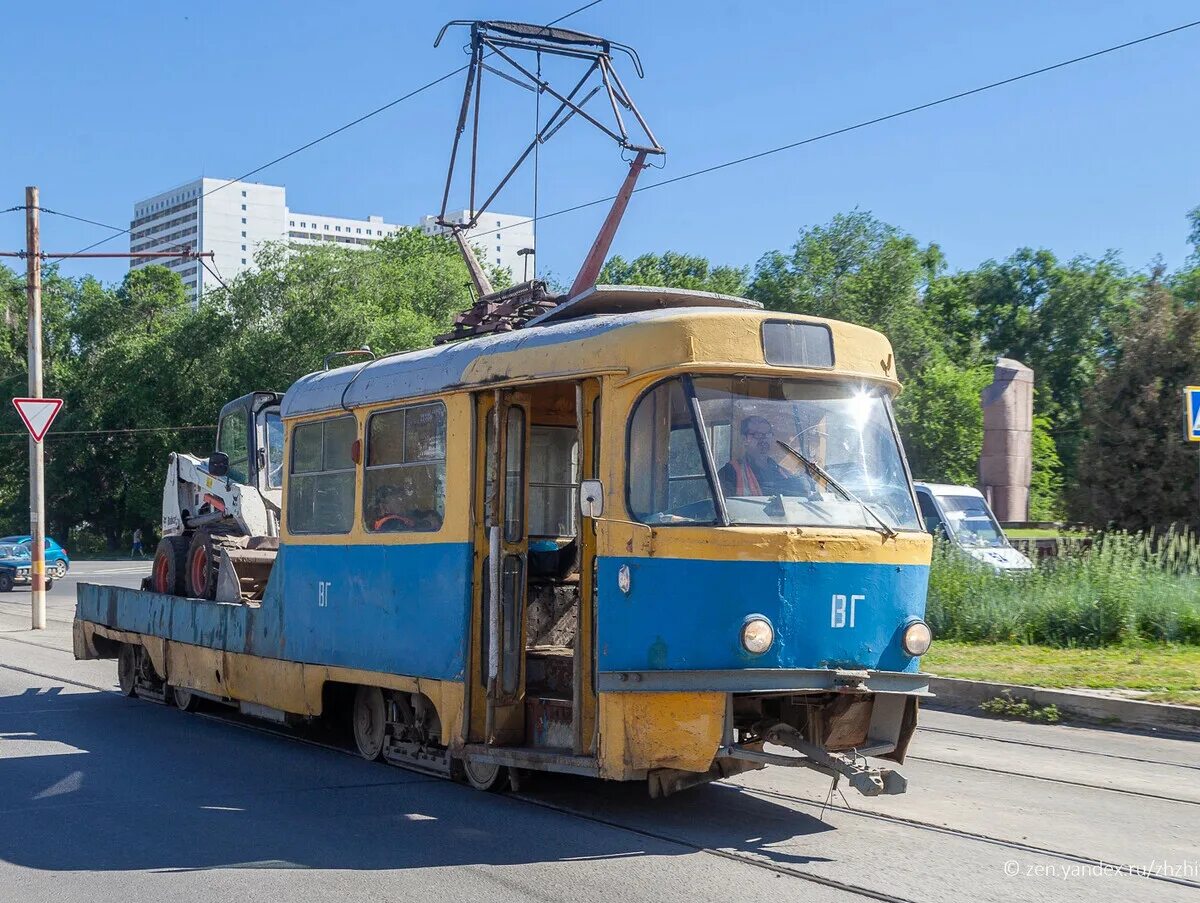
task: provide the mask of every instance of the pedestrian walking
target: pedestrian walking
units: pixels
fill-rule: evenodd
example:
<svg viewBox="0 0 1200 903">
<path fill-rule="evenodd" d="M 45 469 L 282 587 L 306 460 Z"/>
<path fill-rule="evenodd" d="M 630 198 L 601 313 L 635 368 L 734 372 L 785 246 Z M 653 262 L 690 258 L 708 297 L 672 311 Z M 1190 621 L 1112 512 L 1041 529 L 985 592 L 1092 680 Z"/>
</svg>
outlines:
<svg viewBox="0 0 1200 903">
<path fill-rule="evenodd" d="M 133 531 L 132 542 L 131 559 L 136 555 L 140 558 L 144 557 L 143 547 L 142 543 L 143 541 L 142 531 L 138 528 Z"/>
</svg>

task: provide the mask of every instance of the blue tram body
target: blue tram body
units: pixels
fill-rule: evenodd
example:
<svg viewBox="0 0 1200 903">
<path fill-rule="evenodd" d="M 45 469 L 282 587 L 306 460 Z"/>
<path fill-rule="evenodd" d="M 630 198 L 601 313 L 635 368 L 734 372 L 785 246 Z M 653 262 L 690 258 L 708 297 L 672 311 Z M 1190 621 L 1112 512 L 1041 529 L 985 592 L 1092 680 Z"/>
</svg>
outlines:
<svg viewBox="0 0 1200 903">
<path fill-rule="evenodd" d="M 598 635 L 601 651 L 598 659 L 600 672 L 685 671 L 727 671 L 737 669 L 860 669 L 915 673 L 920 661 L 904 652 L 901 637 L 906 625 L 924 616 L 929 567 L 922 565 L 747 561 L 603 557 L 599 559 Z M 779 636 L 767 653 L 752 656 L 736 639 L 749 608 L 768 619 Z M 855 624 L 851 630 L 832 627 L 831 599 L 842 594 L 872 600 L 872 605 L 855 606 Z M 630 568 L 631 591 L 626 595 L 616 586 L 619 568 Z M 644 629 L 648 611 L 654 616 L 653 632 Z"/>
</svg>

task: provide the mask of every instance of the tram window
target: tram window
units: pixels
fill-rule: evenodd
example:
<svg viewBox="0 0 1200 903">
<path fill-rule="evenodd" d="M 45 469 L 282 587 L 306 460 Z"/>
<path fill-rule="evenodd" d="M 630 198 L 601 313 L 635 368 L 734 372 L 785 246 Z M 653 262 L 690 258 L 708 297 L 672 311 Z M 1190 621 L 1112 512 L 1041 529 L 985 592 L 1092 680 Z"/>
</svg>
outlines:
<svg viewBox="0 0 1200 903">
<path fill-rule="evenodd" d="M 629 504 L 635 519 L 659 523 L 712 523 L 716 517 L 711 487 L 703 466 L 690 411 L 679 380 L 671 380 L 658 385 L 639 401 L 631 425 L 629 436 Z"/>
<path fill-rule="evenodd" d="M 432 532 L 440 529 L 444 518 L 446 419 L 444 404 L 437 402 L 398 409 L 373 415 L 368 422 L 367 455 L 364 483 L 364 517 L 367 530 L 373 532 Z"/>
<path fill-rule="evenodd" d="M 357 435 L 357 425 L 353 416 L 346 416 L 328 420 L 298 425 L 292 432 L 292 461 L 288 489 L 288 523 L 291 533 L 349 533 L 353 520 L 355 472 L 350 448 Z"/>
<path fill-rule="evenodd" d="M 507 436 L 505 454 L 506 465 L 505 506 L 505 541 L 510 542 L 519 542 L 524 534 L 524 517 L 525 413 L 521 407 L 512 407 L 508 409 L 507 424 Z"/>
<path fill-rule="evenodd" d="M 501 655 L 500 683 L 502 693 L 507 695 L 516 693 L 519 687 L 520 667 L 524 650 L 520 641 L 523 613 L 521 604 L 524 597 L 525 574 L 523 560 L 515 555 L 508 555 L 503 558 L 502 573 L 502 619 L 505 633 Z"/>
<path fill-rule="evenodd" d="M 668 505 L 671 510 L 710 498 L 708 482 L 694 428 L 688 426 L 672 429 L 668 442 Z M 729 459 L 729 424 L 706 425 L 709 436 L 709 445 L 713 452 L 718 469 Z"/>
<path fill-rule="evenodd" d="M 591 478 L 600 479 L 601 419 L 601 400 L 598 396 L 593 402 L 592 423 L 592 461 Z"/>
<path fill-rule="evenodd" d="M 823 324 L 802 323 L 785 321 L 768 321 L 763 324 L 762 333 L 765 361 L 771 365 L 817 368 L 831 368 L 833 364 L 833 343 L 830 328 Z"/>
<path fill-rule="evenodd" d="M 530 478 L 529 482 L 530 534 L 537 536 L 574 536 L 577 531 L 578 445 L 576 432 L 574 428 L 539 426 L 531 426 Z"/>
</svg>

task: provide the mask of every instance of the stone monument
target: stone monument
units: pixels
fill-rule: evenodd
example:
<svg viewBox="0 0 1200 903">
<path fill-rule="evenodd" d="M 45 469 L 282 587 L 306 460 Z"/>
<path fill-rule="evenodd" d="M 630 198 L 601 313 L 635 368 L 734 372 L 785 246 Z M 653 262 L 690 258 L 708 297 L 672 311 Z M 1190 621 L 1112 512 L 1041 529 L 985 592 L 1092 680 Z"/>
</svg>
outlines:
<svg viewBox="0 0 1200 903">
<path fill-rule="evenodd" d="M 981 392 L 984 421 L 984 440 L 979 466 L 980 488 L 1000 523 L 1028 521 L 1032 455 L 1033 371 L 1014 359 L 997 358 L 993 382 Z"/>
</svg>

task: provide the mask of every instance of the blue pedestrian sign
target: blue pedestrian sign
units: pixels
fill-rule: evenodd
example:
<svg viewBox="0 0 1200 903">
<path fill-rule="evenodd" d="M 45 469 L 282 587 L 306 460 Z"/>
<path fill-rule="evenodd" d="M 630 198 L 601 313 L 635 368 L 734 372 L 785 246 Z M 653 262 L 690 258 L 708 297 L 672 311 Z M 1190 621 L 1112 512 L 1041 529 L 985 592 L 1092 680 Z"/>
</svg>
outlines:
<svg viewBox="0 0 1200 903">
<path fill-rule="evenodd" d="M 1200 386 L 1189 386 L 1184 389 L 1186 419 L 1185 428 L 1185 434 L 1188 441 L 1195 442 L 1200 442 Z"/>
</svg>

